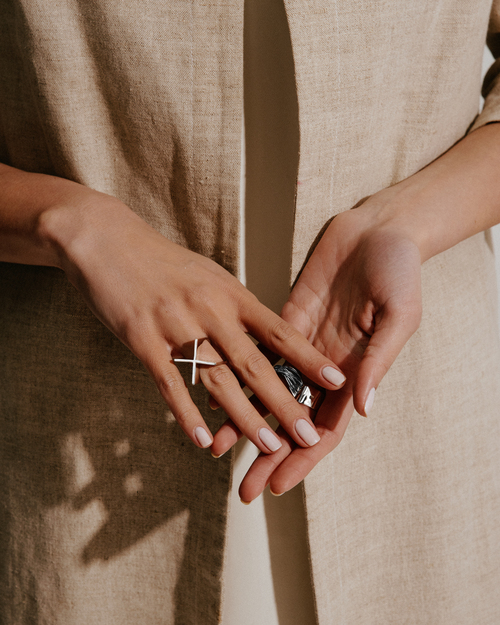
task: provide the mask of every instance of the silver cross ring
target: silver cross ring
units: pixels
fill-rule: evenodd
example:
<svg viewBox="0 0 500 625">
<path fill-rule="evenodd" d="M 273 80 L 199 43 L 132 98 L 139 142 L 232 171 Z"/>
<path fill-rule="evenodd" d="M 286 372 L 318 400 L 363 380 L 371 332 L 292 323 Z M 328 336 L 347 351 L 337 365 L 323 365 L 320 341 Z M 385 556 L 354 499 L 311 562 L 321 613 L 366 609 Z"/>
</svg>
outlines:
<svg viewBox="0 0 500 625">
<path fill-rule="evenodd" d="M 196 371 L 196 365 L 200 365 L 213 366 L 217 364 L 216 362 L 210 362 L 197 359 L 198 339 L 195 339 L 194 344 L 194 354 L 192 359 L 174 358 L 173 361 L 176 362 L 187 362 L 192 363 L 192 385 L 195 385 Z"/>
</svg>

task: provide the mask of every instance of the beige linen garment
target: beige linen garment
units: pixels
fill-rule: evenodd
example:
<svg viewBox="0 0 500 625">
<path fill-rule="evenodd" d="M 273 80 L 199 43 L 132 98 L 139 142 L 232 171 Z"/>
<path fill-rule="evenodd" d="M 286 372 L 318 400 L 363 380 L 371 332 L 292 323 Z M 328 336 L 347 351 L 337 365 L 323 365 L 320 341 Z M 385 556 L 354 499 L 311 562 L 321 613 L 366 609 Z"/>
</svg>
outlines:
<svg viewBox="0 0 500 625">
<path fill-rule="evenodd" d="M 3 264 L 0 268 L 0 429 L 0 611 L 2 624 L 98 625 L 214 624 L 218 622 L 230 457 L 217 460 L 193 447 L 181 433 L 140 363 L 95 319 L 59 270 Z M 319 465 L 304 483 L 312 570 L 319 625 L 428 624 L 497 624 L 500 619 L 499 437 L 500 371 L 492 251 L 483 233 L 428 261 L 423 268 L 424 321 L 382 383 L 370 420 L 353 419 L 342 445 Z M 0 159 L 19 168 L 64 176 L 118 197 L 166 236 L 238 272 L 238 212 L 242 83 L 242 5 L 241 1 L 0 0 Z M 477 114 L 481 60 L 491 6 L 490 0 L 350 0 L 286 0 L 295 65 L 300 131 L 300 153 L 291 278 L 296 275 L 321 228 L 333 214 L 352 208 L 360 199 L 417 171 L 464 136 Z M 474 126 L 500 119 L 495 67 L 488 78 L 486 108 Z M 492 11 L 491 45 L 496 52 L 500 17 Z M 225 417 L 206 411 L 212 428 Z M 206 410 L 204 389 L 195 389 L 199 404 Z"/>
</svg>

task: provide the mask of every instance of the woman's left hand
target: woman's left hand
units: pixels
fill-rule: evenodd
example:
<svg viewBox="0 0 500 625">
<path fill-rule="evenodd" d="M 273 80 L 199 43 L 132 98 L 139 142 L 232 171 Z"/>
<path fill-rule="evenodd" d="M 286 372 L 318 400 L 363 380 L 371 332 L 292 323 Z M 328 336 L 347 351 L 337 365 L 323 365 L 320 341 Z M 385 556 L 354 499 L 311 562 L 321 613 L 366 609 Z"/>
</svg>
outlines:
<svg viewBox="0 0 500 625">
<path fill-rule="evenodd" d="M 269 482 L 273 493 L 283 493 L 299 483 L 319 461 L 340 443 L 355 407 L 360 414 L 367 414 L 373 401 L 375 389 L 409 338 L 419 325 L 421 312 L 420 275 L 421 257 L 417 245 L 389 223 L 379 223 L 377 217 L 384 197 L 388 199 L 394 192 L 390 189 L 371 198 L 361 207 L 338 215 L 330 224 L 307 263 L 282 311 L 282 317 L 298 329 L 321 352 L 337 363 L 347 375 L 348 381 L 341 390 L 328 393 L 316 416 L 315 424 L 322 439 L 314 448 L 299 450 L 281 429 L 278 429 L 284 447 L 274 454 L 259 457 L 251 467 L 240 488 L 241 500 L 250 501 L 260 494 Z M 215 444 L 230 446 L 238 434 L 234 426 L 227 422 L 215 437 Z"/>
<path fill-rule="evenodd" d="M 500 123 L 493 123 L 475 130 L 426 167 L 403 181 L 372 196 L 358 208 L 340 214 L 331 222 L 307 263 L 282 311 L 282 317 L 304 334 L 318 350 L 333 360 L 347 374 L 347 382 L 340 390 L 328 393 L 316 417 L 315 423 L 322 440 L 311 449 L 297 449 L 279 429 L 284 444 L 276 454 L 257 458 L 241 484 L 240 495 L 243 501 L 252 501 L 269 484 L 274 493 L 281 494 L 299 483 L 319 461 L 340 443 L 354 409 L 365 415 L 371 406 L 375 389 L 409 338 L 419 325 L 421 314 L 420 267 L 427 259 L 500 222 Z M 227 422 L 216 435 L 213 447 L 221 454 L 233 444 L 239 435 L 235 427 Z"/>
</svg>

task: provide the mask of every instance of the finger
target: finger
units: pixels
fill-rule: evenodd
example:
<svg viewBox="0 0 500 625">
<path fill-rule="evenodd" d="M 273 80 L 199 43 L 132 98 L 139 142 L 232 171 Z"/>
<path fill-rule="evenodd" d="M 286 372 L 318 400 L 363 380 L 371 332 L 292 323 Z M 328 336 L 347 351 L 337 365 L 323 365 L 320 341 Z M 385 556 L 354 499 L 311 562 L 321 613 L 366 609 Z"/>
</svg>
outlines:
<svg viewBox="0 0 500 625">
<path fill-rule="evenodd" d="M 149 340 L 147 354 L 143 354 L 141 359 L 140 350 L 133 350 L 142 361 L 152 376 L 160 392 L 178 423 L 187 435 L 198 447 L 205 448 L 210 447 L 213 442 L 213 437 L 198 409 L 192 400 L 185 382 L 175 364 L 170 359 L 169 347 L 162 339 L 156 343 Z"/>
<path fill-rule="evenodd" d="M 336 390 L 342 387 L 345 382 L 346 378 L 340 368 L 332 361 L 318 351 L 299 331 L 286 321 L 259 303 L 247 307 L 242 313 L 242 318 L 249 332 L 275 354 L 279 355 L 289 362 L 316 384 L 329 390 Z"/>
<path fill-rule="evenodd" d="M 212 410 L 216 410 L 221 407 L 217 401 L 214 397 L 210 396 L 209 399 L 209 405 Z M 240 387 L 243 388 L 245 387 L 243 385 L 240 380 Z"/>
<path fill-rule="evenodd" d="M 225 454 L 230 449 L 244 436 L 241 431 L 229 418 L 214 436 L 214 441 L 211 447 L 211 453 L 214 458 L 219 458 Z"/>
<path fill-rule="evenodd" d="M 247 502 L 251 501 L 261 494 L 268 483 L 272 492 L 277 495 L 283 494 L 301 482 L 316 465 L 322 459 L 340 443 L 353 413 L 352 397 L 350 393 L 342 390 L 338 393 L 328 393 L 318 413 L 316 420 L 317 427 L 321 434 L 321 440 L 319 444 L 307 449 L 296 447 L 287 449 L 287 444 L 281 435 L 283 447 L 265 461 L 261 455 L 256 459 L 245 476 L 240 486 L 240 496 L 243 501 Z"/>
<path fill-rule="evenodd" d="M 272 429 L 260 415 L 246 396 L 241 387 L 239 381 L 225 362 L 211 367 L 200 368 L 200 380 L 222 408 L 230 415 L 232 420 L 240 431 L 245 435 L 264 453 L 273 453 L 281 446 L 281 442 Z M 221 359 L 216 350 L 207 340 L 200 345 L 199 353 L 201 358 L 207 358 L 214 362 Z"/>
<path fill-rule="evenodd" d="M 231 346 L 231 351 L 227 350 L 226 355 L 230 361 L 231 367 L 237 375 L 260 400 L 296 442 L 302 446 L 311 446 L 319 443 L 319 435 L 303 406 L 296 401 L 278 377 L 273 367 L 249 338 L 239 330 L 234 330 L 226 326 L 221 332 L 222 344 Z M 221 393 L 224 389 L 212 392 L 211 386 L 209 390 L 239 428 L 251 440 L 255 440 L 256 434 L 251 431 L 248 426 L 255 427 L 256 422 L 246 423 L 244 418 L 236 417 L 234 411 L 236 404 L 230 405 L 230 401 L 235 401 L 236 397 L 230 392 L 225 393 L 223 403 Z M 214 367 L 207 370 L 208 375 L 214 375 Z M 240 390 L 240 395 L 244 397 L 244 393 Z M 253 408 L 253 415 L 257 413 Z M 261 417 L 261 423 L 265 423 Z"/>
<path fill-rule="evenodd" d="M 276 354 L 267 348 L 263 344 L 259 343 L 256 346 L 272 365 L 276 364 L 282 357 Z M 216 410 L 220 407 L 216 400 L 212 396 L 209 399 L 209 405 L 211 409 Z M 262 416 L 267 416 L 268 412 L 266 414 L 262 414 Z"/>
<path fill-rule="evenodd" d="M 281 447 L 281 442 L 272 429 L 254 408 L 242 390 L 237 380 L 227 365 L 223 364 L 201 370 L 201 380 L 207 389 L 231 418 L 238 429 L 264 453 L 273 453 Z M 211 450 L 216 456 L 222 453 L 216 448 Z"/>
<path fill-rule="evenodd" d="M 211 395 L 209 398 L 209 405 L 212 410 L 216 410 L 221 407 L 220 406 L 216 400 Z"/>
<path fill-rule="evenodd" d="M 260 454 L 253 463 L 250 468 L 239 487 L 239 495 L 242 502 L 249 503 L 259 496 L 264 490 L 268 484 L 271 476 L 284 460 L 289 456 L 293 449 L 299 449 L 294 442 L 280 426 L 276 431 L 283 445 L 276 453 L 269 455 Z"/>
<path fill-rule="evenodd" d="M 297 448 L 280 464 L 270 477 L 269 484 L 271 491 L 275 494 L 283 494 L 301 482 L 320 461 L 340 444 L 353 414 L 353 407 L 352 396 L 349 392 L 329 394 L 324 403 L 324 409 L 319 411 L 316 421 L 321 434 L 321 441 L 316 447 L 309 450 Z M 309 451 L 313 453 L 302 453 Z"/>
<path fill-rule="evenodd" d="M 386 314 L 382 320 L 376 327 L 361 360 L 354 385 L 354 406 L 360 414 L 367 416 L 374 404 L 375 391 L 383 378 L 408 340 L 418 327 L 420 320 L 420 310 L 415 310 L 407 314 L 396 313 Z"/>
<path fill-rule="evenodd" d="M 214 436 L 214 441 L 211 448 L 212 455 L 217 458 L 221 456 L 229 450 L 243 435 L 241 431 L 233 422 L 231 419 L 227 419 Z M 270 414 L 266 407 L 262 404 L 254 394 L 249 400 L 261 417 L 266 418 Z"/>
</svg>

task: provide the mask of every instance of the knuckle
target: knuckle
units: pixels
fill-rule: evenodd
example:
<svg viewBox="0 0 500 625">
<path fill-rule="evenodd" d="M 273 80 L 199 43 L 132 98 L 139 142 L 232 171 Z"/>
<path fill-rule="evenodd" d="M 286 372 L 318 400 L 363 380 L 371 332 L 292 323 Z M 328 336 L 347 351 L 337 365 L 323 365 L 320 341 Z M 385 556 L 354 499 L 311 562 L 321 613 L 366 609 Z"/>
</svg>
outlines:
<svg viewBox="0 0 500 625">
<path fill-rule="evenodd" d="M 117 335 L 125 344 L 133 349 L 140 347 L 154 340 L 155 334 L 156 334 L 154 326 L 150 319 L 146 318 L 141 315 L 128 315 L 126 318 L 119 320 L 116 330 Z"/>
<path fill-rule="evenodd" d="M 275 416 L 279 416 L 284 415 L 288 417 L 301 410 L 300 406 L 296 400 L 296 399 L 291 396 L 288 398 L 281 399 L 275 403 L 273 413 Z"/>
<path fill-rule="evenodd" d="M 189 409 L 185 409 L 176 412 L 175 417 L 178 423 L 182 426 L 187 426 L 195 420 L 198 416 L 195 411 Z"/>
<path fill-rule="evenodd" d="M 206 377 L 208 384 L 215 386 L 227 386 L 232 382 L 233 376 L 229 368 L 225 365 L 217 365 L 212 367 L 208 368 L 204 374 Z"/>
<path fill-rule="evenodd" d="M 259 377 L 265 374 L 266 370 L 270 365 L 266 358 L 262 354 L 258 353 L 253 353 L 248 356 L 244 362 L 243 366 L 245 371 L 249 377 L 254 378 Z"/>
<path fill-rule="evenodd" d="M 192 303 L 202 307 L 204 310 L 205 308 L 212 309 L 214 306 L 214 294 L 213 281 L 209 284 L 205 283 L 198 285 L 196 289 L 192 294 Z"/>
<path fill-rule="evenodd" d="M 296 330 L 289 324 L 285 320 L 279 319 L 271 329 L 271 338 L 279 342 L 285 342 L 296 337 Z"/>
<path fill-rule="evenodd" d="M 256 429 L 262 425 L 260 422 L 256 423 L 256 416 L 254 411 L 250 408 L 244 409 L 234 418 L 235 422 L 242 432 L 246 435 L 251 435 L 253 432 L 254 427 Z"/>
<path fill-rule="evenodd" d="M 245 315 L 249 313 L 254 314 L 259 310 L 262 305 L 256 296 L 252 293 L 246 289 L 241 289 L 241 282 L 234 286 L 236 287 L 236 292 L 234 296 L 237 303 L 240 314 Z"/>
<path fill-rule="evenodd" d="M 175 373 L 171 372 L 165 372 L 157 379 L 157 384 L 162 395 L 166 397 L 169 397 L 177 392 L 181 390 L 185 387 L 185 383 L 181 377 Z"/>
</svg>

